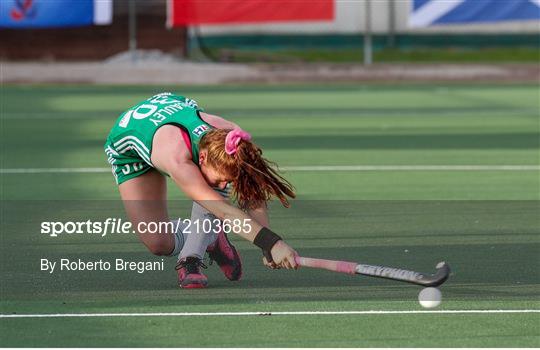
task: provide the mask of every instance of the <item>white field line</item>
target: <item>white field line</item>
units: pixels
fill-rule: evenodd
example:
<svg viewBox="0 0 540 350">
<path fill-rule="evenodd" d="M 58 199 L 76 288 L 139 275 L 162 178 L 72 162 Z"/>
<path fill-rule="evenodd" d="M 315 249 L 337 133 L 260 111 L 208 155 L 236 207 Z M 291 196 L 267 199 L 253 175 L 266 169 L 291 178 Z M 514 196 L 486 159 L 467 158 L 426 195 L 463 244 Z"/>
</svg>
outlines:
<svg viewBox="0 0 540 350">
<path fill-rule="evenodd" d="M 344 165 L 342 166 L 302 166 L 282 167 L 279 169 L 286 171 L 488 171 L 492 170 L 517 171 L 540 170 L 540 165 L 355 165 Z"/>
<path fill-rule="evenodd" d="M 197 316 L 202 317 L 241 316 L 301 316 L 324 315 L 386 315 L 431 314 L 510 314 L 533 313 L 540 313 L 540 310 L 536 309 L 507 310 L 501 309 L 495 309 L 491 310 L 376 310 L 354 311 L 295 311 L 259 312 L 183 312 L 161 313 L 76 313 L 54 314 L 0 314 L 0 318 L 64 318 L 77 317 L 81 318 L 88 317 L 192 317 Z"/>
<path fill-rule="evenodd" d="M 7 168 L 5 169 L 0 169 L 0 174 L 28 174 L 51 173 L 110 173 L 112 168 Z"/>
<path fill-rule="evenodd" d="M 279 170 L 295 172 L 307 172 L 311 171 L 318 172 L 347 171 L 540 171 L 540 165 L 325 165 L 318 166 L 282 166 Z M 8 168 L 0 169 L 0 174 L 28 174 L 51 173 L 111 173 L 111 168 L 86 167 L 81 168 Z"/>
</svg>

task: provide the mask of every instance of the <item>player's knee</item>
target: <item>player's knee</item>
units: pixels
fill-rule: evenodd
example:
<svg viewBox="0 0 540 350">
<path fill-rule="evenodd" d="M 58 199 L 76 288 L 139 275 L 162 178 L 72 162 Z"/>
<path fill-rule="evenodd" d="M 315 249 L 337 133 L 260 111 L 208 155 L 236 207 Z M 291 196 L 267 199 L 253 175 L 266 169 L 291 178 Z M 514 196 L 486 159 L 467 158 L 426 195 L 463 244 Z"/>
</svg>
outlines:
<svg viewBox="0 0 540 350">
<path fill-rule="evenodd" d="M 151 253 L 158 256 L 162 256 L 169 255 L 173 249 L 167 241 L 154 241 L 156 242 L 152 242 L 146 243 L 146 246 Z"/>
</svg>

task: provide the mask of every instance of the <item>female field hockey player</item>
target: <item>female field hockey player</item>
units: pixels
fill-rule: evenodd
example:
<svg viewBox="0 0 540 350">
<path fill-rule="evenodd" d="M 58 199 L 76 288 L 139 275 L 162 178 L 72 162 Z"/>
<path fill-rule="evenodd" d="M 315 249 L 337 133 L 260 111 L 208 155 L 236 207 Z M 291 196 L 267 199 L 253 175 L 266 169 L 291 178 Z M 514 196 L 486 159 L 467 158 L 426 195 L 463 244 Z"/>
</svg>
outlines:
<svg viewBox="0 0 540 350">
<path fill-rule="evenodd" d="M 271 164 L 262 156 L 262 152 L 251 140 L 250 135 L 235 124 L 220 117 L 203 112 L 194 100 L 168 93 L 161 93 L 139 103 L 122 114 L 115 123 L 105 143 L 105 152 L 111 165 L 128 216 L 143 243 L 155 255 L 178 256 L 177 270 L 180 286 L 184 288 L 201 288 L 207 286 L 207 278 L 201 271 L 203 255 L 208 252 L 210 259 L 215 261 L 228 279 L 233 281 L 241 279 L 242 269 L 240 256 L 227 237 L 226 227 L 234 227 L 234 232 L 262 249 L 265 265 L 271 268 L 297 268 L 295 260 L 296 252 L 278 235 L 269 229 L 266 202 L 276 196 L 284 206 L 288 206 L 287 197 L 295 198 L 292 186 L 272 168 Z M 182 227 L 173 233 L 173 225 L 167 225 L 167 232 L 149 233 L 141 229 L 140 223 L 169 223 L 169 218 L 166 203 L 166 175 L 170 176 L 177 186 L 194 201 L 189 229 Z M 232 205 L 228 199 L 231 188 L 238 207 Z M 210 224 L 211 230 L 201 229 Z"/>
</svg>

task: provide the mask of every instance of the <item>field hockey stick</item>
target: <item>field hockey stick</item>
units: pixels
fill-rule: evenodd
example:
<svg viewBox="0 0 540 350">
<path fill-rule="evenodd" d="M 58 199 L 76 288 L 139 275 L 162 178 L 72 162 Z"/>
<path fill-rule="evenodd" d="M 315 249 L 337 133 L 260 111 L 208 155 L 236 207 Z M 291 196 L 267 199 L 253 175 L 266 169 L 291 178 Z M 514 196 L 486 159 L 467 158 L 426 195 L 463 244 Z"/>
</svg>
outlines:
<svg viewBox="0 0 540 350">
<path fill-rule="evenodd" d="M 339 261 L 304 257 L 296 256 L 296 262 L 299 266 L 324 269 L 336 272 L 351 274 L 356 274 L 405 282 L 428 287 L 435 287 L 441 285 L 448 279 L 450 272 L 450 268 L 448 264 L 444 262 L 440 262 L 436 266 L 437 271 L 433 274 L 426 274 L 418 272 L 396 268 L 374 265 L 358 264 L 353 262 Z"/>
</svg>

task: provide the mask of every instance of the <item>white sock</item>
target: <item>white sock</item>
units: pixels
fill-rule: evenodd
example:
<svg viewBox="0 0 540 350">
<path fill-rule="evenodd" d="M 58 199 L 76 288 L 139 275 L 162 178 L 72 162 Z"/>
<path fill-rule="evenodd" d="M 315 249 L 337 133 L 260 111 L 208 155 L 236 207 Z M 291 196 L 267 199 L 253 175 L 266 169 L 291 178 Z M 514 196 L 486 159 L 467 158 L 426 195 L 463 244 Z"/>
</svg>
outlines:
<svg viewBox="0 0 540 350">
<path fill-rule="evenodd" d="M 180 217 L 179 219 L 171 221 L 173 225 L 173 227 L 177 227 L 178 224 L 178 228 L 174 234 L 175 246 L 173 251 L 168 255 L 170 256 L 175 256 L 179 255 L 187 239 L 188 234 L 187 232 L 183 232 L 186 226 L 188 226 L 182 223 Z"/>
<path fill-rule="evenodd" d="M 190 234 L 186 236 L 185 242 L 179 256 L 179 260 L 188 257 L 196 257 L 202 259 L 204 256 L 208 246 L 216 241 L 218 234 L 218 229 L 214 224 L 216 217 L 202 206 L 195 202 L 194 201 L 191 216 L 191 221 Z M 221 190 L 215 189 L 219 194 L 225 198 L 229 198 L 230 186 L 227 186 L 225 190 Z M 209 221 L 212 225 L 209 233 L 201 232 L 196 232 L 198 227 L 202 232 L 203 226 L 208 230 L 210 225 L 202 223 L 205 221 Z M 198 219 L 199 225 L 194 224 Z"/>
<path fill-rule="evenodd" d="M 208 233 L 202 232 L 203 226 L 208 229 L 209 224 L 203 224 L 205 220 L 212 222 L 217 218 L 212 214 L 210 213 L 204 208 L 194 201 L 191 218 L 191 226 L 189 229 L 190 233 L 185 238 L 184 244 L 179 256 L 179 260 L 188 257 L 196 257 L 202 260 L 208 246 L 214 242 L 217 238 L 217 232 L 213 224 Z M 199 227 L 200 232 L 196 231 Z M 194 222 L 198 221 L 198 225 Z"/>
</svg>

